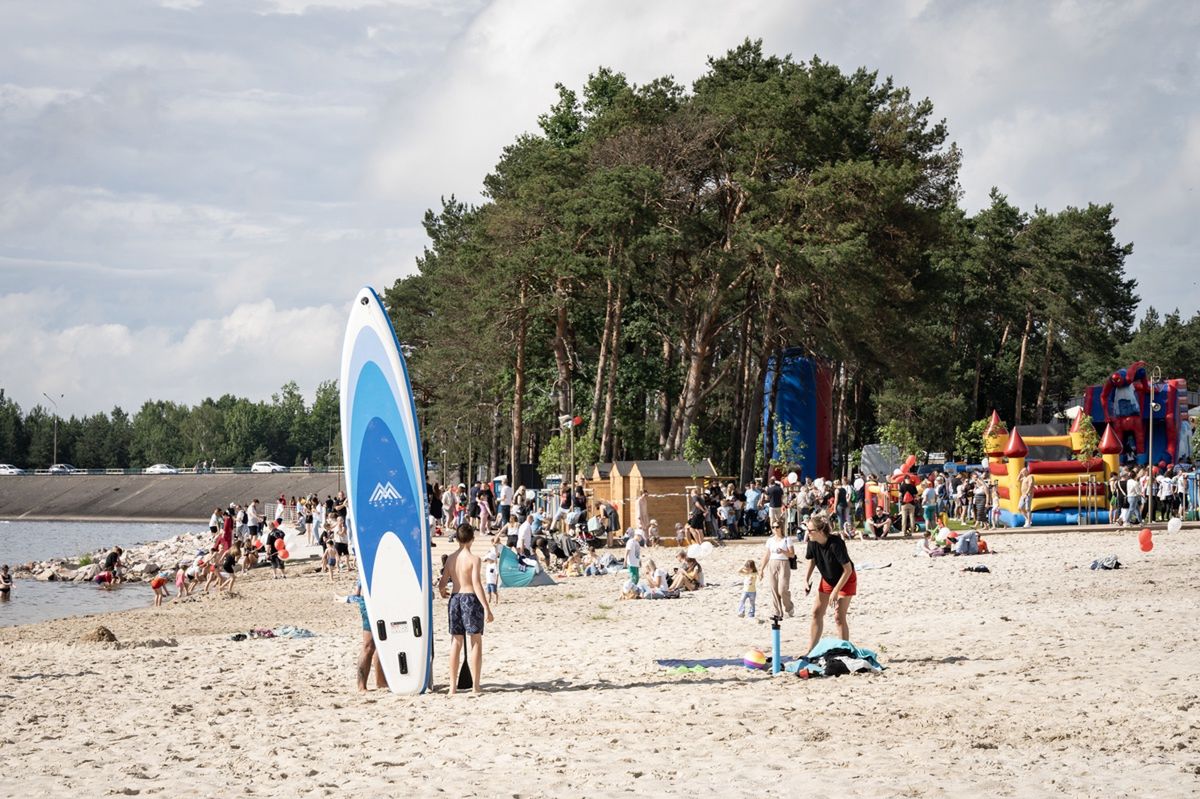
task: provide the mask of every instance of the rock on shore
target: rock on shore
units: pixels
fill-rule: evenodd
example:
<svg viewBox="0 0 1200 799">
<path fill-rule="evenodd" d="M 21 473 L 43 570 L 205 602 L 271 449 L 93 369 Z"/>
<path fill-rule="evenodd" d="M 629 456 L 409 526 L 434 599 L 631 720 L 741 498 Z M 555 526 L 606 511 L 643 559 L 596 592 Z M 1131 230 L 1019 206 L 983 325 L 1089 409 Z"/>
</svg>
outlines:
<svg viewBox="0 0 1200 799">
<path fill-rule="evenodd" d="M 212 537 L 207 533 L 192 534 L 182 534 L 163 541 L 149 542 L 125 548 L 122 558 L 125 568 L 124 580 L 134 582 L 149 581 L 161 570 L 173 570 L 180 564 L 190 564 L 200 550 L 208 549 Z M 99 573 L 108 550 L 103 548 L 85 557 L 52 559 L 24 564 L 17 567 L 14 572 L 17 577 L 32 578 L 41 581 L 69 581 L 82 582 L 91 580 Z"/>
</svg>

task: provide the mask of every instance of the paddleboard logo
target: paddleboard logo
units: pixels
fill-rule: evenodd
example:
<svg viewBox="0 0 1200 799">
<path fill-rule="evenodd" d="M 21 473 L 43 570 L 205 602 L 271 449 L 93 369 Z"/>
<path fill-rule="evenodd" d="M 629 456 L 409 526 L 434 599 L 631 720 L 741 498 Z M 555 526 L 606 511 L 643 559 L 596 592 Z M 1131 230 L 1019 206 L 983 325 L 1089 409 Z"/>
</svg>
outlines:
<svg viewBox="0 0 1200 799">
<path fill-rule="evenodd" d="M 372 505 L 382 505 L 391 502 L 399 502 L 402 498 L 399 492 L 390 482 L 384 483 L 377 483 L 377 484 L 368 501 Z"/>
</svg>

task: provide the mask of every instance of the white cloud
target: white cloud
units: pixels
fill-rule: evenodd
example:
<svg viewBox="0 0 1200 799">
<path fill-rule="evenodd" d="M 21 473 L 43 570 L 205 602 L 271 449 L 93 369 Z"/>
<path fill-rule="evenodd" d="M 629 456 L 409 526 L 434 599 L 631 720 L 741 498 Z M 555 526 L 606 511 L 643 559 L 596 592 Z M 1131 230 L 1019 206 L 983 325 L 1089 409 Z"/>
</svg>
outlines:
<svg viewBox="0 0 1200 799">
<path fill-rule="evenodd" d="M 1200 305 L 1197 271 L 1200 152 L 1200 3 L 1021 1 L 1003 4 L 918 0 L 887 4 L 823 0 L 734 4 L 714 1 L 564 3 L 553 0 L 162 0 L 156 5 L 137 0 L 66 0 L 7 18 L 0 32 L 0 193 L 0 385 L 26 403 L 57 389 L 78 413 L 163 395 L 191 402 L 226 391 L 263 397 L 294 376 L 306 387 L 336 374 L 329 352 L 340 338 L 340 304 L 365 283 L 383 287 L 410 270 L 422 247 L 421 214 L 446 194 L 474 199 L 503 146 L 535 126 L 560 81 L 577 88 L 600 64 L 618 69 L 639 83 L 670 73 L 686 85 L 705 70 L 705 61 L 750 37 L 764 37 L 766 50 L 806 60 L 815 54 L 848 70 L 865 65 L 931 99 L 964 151 L 964 203 L 976 210 L 994 184 L 1022 207 L 1114 202 L 1119 236 L 1137 248 L 1128 265 L 1146 302 L 1191 313 Z M 268 316 L 287 325 L 266 334 L 257 325 Z"/>
<path fill-rule="evenodd" d="M 62 297 L 45 291 L 0 296 L 0 313 L 7 322 L 0 332 L 0 362 L 5 363 L 6 392 L 27 409 L 41 401 L 43 392 L 56 397 L 63 415 L 88 413 L 118 405 L 133 412 L 147 399 L 163 399 L 189 403 L 228 392 L 265 400 L 285 382 L 294 379 L 310 397 L 319 382 L 336 374 L 347 308 L 329 304 L 279 310 L 270 298 L 241 304 L 224 316 L 195 319 L 182 335 L 154 325 L 136 330 L 118 323 L 59 325 L 70 318 L 70 306 Z"/>
</svg>

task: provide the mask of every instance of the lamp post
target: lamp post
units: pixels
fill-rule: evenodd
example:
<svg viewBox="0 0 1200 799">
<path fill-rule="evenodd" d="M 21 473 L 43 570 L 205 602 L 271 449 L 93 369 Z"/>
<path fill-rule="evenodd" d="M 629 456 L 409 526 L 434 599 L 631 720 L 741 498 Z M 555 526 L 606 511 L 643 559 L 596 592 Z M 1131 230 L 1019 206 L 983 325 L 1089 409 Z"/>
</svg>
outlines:
<svg viewBox="0 0 1200 799">
<path fill-rule="evenodd" d="M 1156 366 L 1152 371 L 1150 380 L 1149 403 L 1149 423 L 1147 449 L 1147 465 L 1150 470 L 1151 476 L 1153 478 L 1153 427 L 1154 413 L 1161 409 L 1161 405 L 1155 402 L 1155 388 L 1157 383 L 1161 381 L 1161 368 Z"/>
<path fill-rule="evenodd" d="M 443 479 L 442 482 L 443 488 L 446 484 L 448 479 L 447 462 L 446 460 L 447 456 L 447 450 L 442 448 L 441 453 Z"/>
<path fill-rule="evenodd" d="M 59 413 L 58 410 L 57 403 L 54 399 L 44 392 L 43 391 L 43 396 L 52 403 L 55 412 L 53 426 L 53 463 L 58 463 L 57 452 L 57 429 Z M 60 394 L 60 398 L 63 398 L 64 394 Z"/>
</svg>

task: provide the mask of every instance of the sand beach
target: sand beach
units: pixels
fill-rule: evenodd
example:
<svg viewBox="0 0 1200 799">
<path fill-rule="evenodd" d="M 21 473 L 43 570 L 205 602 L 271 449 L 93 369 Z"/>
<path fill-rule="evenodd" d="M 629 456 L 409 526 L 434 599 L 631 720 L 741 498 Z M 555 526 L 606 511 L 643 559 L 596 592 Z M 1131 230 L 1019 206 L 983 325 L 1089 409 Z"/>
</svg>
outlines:
<svg viewBox="0 0 1200 799">
<path fill-rule="evenodd" d="M 357 610 L 332 598 L 354 588 L 348 575 L 335 584 L 294 563 L 286 581 L 272 581 L 266 569 L 239 581 L 234 596 L 0 629 L 0 796 L 474 796 L 501 797 L 654 795 L 793 796 L 815 791 L 846 796 L 1193 796 L 1200 786 L 1200 577 L 1200 536 L 1158 533 L 1154 551 L 1141 553 L 1134 532 L 993 535 L 995 554 L 965 559 L 912 557 L 912 541 L 849 542 L 856 564 L 892 565 L 862 571 L 849 622 L 855 643 L 878 651 L 886 672 L 810 680 L 768 675 L 733 666 L 680 676 L 656 662 L 665 659 L 737 658 L 751 646 L 769 647 L 769 625 L 734 616 L 740 588 L 735 572 L 762 544 L 735 544 L 716 551 L 705 564 L 711 587 L 674 601 L 619 601 L 619 577 L 569 578 L 552 587 L 505 590 L 486 638 L 483 696 L 446 696 L 445 602 L 434 605 L 439 642 L 435 694 L 416 697 L 356 692 L 353 674 L 360 632 Z M 314 638 L 231 641 L 234 633 L 282 624 L 308 628 Z M 802 613 L 783 625 L 784 653 L 796 654 L 807 641 L 807 618 Z M 1115 553 L 1127 568 L 1107 573 L 1087 569 L 1092 559 Z M 117 643 L 82 642 L 101 623 L 115 634 Z M 990 574 L 962 572 L 965 561 L 989 565 Z M 658 548 L 649 555 L 667 563 L 674 551 Z"/>
</svg>

